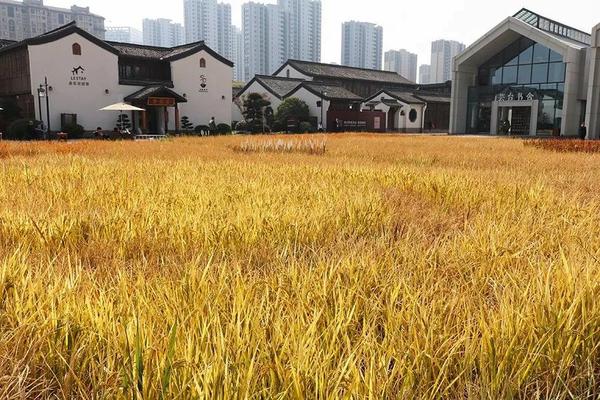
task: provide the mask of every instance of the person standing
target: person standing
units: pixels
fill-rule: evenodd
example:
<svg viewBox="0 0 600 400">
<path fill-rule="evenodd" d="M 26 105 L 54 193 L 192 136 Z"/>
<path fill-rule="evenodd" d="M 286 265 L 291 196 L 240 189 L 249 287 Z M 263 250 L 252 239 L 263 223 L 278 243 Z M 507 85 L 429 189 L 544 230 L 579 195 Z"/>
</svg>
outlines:
<svg viewBox="0 0 600 400">
<path fill-rule="evenodd" d="M 215 119 L 215 117 L 211 117 L 209 124 L 209 131 L 211 135 L 217 134 L 216 133 L 217 127 Z"/>
<path fill-rule="evenodd" d="M 587 136 L 587 128 L 585 124 L 585 122 L 582 122 L 579 129 L 579 137 L 581 140 L 585 140 Z"/>
</svg>

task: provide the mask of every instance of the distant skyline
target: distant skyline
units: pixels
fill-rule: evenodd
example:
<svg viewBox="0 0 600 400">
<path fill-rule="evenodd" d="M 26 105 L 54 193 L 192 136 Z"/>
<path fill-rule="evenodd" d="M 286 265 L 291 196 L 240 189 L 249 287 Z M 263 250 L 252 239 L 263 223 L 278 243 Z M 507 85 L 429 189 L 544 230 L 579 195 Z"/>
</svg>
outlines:
<svg viewBox="0 0 600 400">
<path fill-rule="evenodd" d="M 468 46 L 504 19 L 525 7 L 554 20 L 588 32 L 600 21 L 600 2 L 589 0 L 571 0 L 567 6 L 562 2 L 543 0 L 507 0 L 500 2 L 491 2 L 476 0 L 462 0 L 446 1 L 442 0 L 414 2 L 408 7 L 403 3 L 393 0 L 322 0 L 323 11 L 322 40 L 322 62 L 340 63 L 342 27 L 343 22 L 353 20 L 375 23 L 384 27 L 384 52 L 391 49 L 405 49 L 418 54 L 418 65 L 430 63 L 431 42 L 440 39 L 456 40 L 464 43 Z M 131 26 L 141 30 L 143 18 L 167 18 L 183 23 L 183 0 L 129 0 L 125 2 L 121 0 L 44 0 L 45 5 L 64 7 L 69 7 L 74 4 L 85 7 L 89 6 L 92 12 L 106 17 L 106 26 Z M 241 6 L 247 0 L 221 0 L 232 5 L 232 23 L 241 28 Z M 268 4 L 273 4 L 277 0 L 259 1 Z"/>
</svg>

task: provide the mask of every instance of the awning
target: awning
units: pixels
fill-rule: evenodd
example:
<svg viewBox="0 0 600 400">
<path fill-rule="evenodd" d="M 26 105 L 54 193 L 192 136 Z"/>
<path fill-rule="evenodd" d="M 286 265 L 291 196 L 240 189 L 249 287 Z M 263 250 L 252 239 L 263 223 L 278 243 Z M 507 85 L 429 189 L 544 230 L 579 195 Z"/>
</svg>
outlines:
<svg viewBox="0 0 600 400">
<path fill-rule="evenodd" d="M 169 105 L 158 101 L 151 101 L 154 99 L 158 100 L 163 99 L 170 99 L 172 103 L 183 103 L 187 102 L 187 99 L 166 86 L 159 86 L 147 86 L 131 94 L 123 99 L 127 102 L 136 103 L 142 103 L 150 105 Z"/>
</svg>

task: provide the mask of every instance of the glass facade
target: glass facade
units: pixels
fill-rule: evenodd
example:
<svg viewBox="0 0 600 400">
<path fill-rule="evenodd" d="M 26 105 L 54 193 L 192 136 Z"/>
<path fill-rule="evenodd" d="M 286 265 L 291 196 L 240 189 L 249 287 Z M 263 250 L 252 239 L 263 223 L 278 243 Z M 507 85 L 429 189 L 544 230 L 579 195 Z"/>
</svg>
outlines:
<svg viewBox="0 0 600 400">
<path fill-rule="evenodd" d="M 537 129 L 537 134 L 556 134 L 560 133 L 562 118 L 566 65 L 561 55 L 542 45 L 523 37 L 508 46 L 481 66 L 478 72 L 477 85 L 469 89 L 467 129 L 468 133 L 490 133 L 493 102 L 508 92 L 513 99 L 513 93 L 526 94 L 539 101 L 539 105 Z"/>
</svg>

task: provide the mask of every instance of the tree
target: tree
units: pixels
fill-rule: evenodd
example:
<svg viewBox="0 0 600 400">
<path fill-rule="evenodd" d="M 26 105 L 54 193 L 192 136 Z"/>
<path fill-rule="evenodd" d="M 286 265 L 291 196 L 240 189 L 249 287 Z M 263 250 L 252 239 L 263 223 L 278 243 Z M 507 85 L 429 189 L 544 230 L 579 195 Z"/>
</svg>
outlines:
<svg viewBox="0 0 600 400">
<path fill-rule="evenodd" d="M 264 118 L 265 108 L 271 105 L 270 101 L 266 100 L 259 93 L 250 93 L 244 101 L 243 105 L 244 109 L 243 114 L 248 125 L 248 129 L 253 133 L 264 132 L 264 125 L 265 123 Z"/>
<path fill-rule="evenodd" d="M 120 130 L 129 129 L 131 128 L 131 124 L 129 118 L 127 114 L 120 114 L 117 120 L 117 125 L 116 127 Z"/>
<path fill-rule="evenodd" d="M 194 125 L 192 124 L 187 116 L 183 116 L 181 120 L 181 126 L 184 131 L 191 131 L 194 129 Z"/>
<path fill-rule="evenodd" d="M 275 119 L 276 119 L 277 125 L 283 129 L 287 127 L 289 119 L 295 119 L 298 123 L 310 120 L 310 115 L 309 106 L 305 102 L 298 98 L 290 97 L 282 102 L 278 107 Z"/>
</svg>

